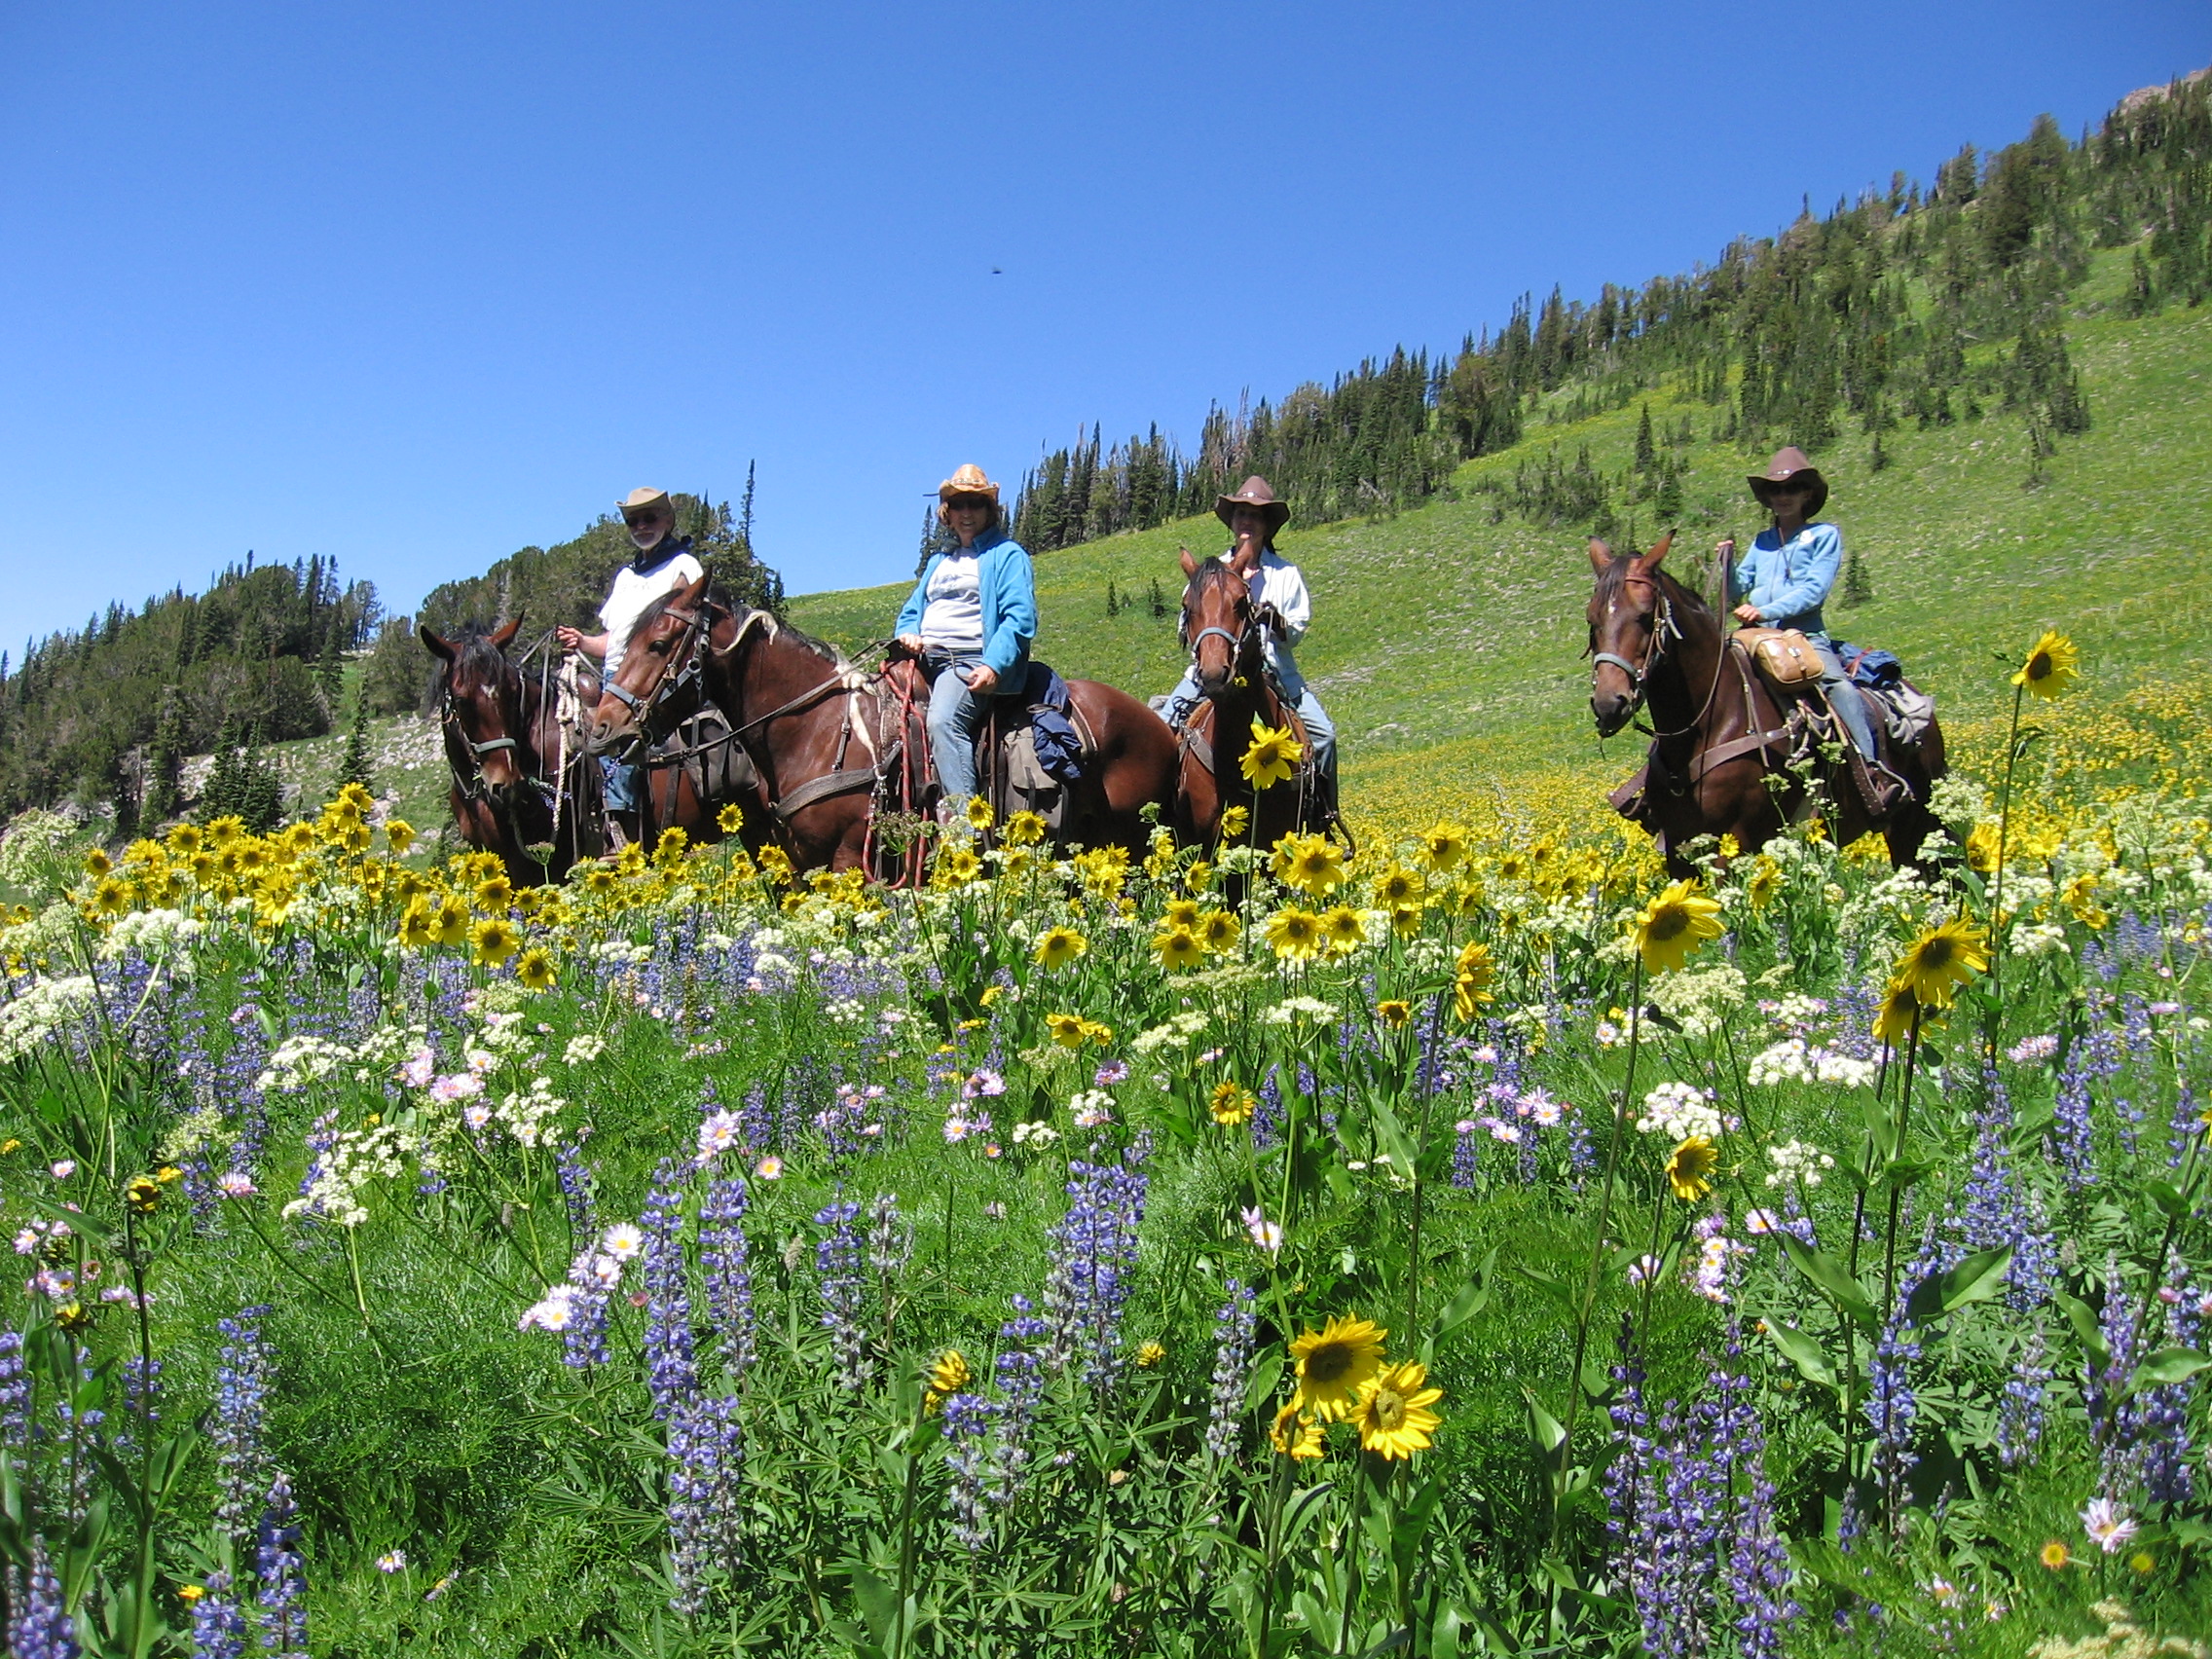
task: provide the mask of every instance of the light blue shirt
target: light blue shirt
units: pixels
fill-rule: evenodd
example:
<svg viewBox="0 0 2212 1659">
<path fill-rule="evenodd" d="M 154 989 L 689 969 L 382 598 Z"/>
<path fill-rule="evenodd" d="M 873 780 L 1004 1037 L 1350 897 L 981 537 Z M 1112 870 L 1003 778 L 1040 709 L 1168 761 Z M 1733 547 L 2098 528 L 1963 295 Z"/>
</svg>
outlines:
<svg viewBox="0 0 2212 1659">
<path fill-rule="evenodd" d="M 1796 630 L 1810 635 L 1825 633 L 1823 606 L 1837 578 L 1842 564 L 1842 539 L 1836 526 L 1823 522 L 1806 525 L 1785 543 L 1771 526 L 1756 536 L 1750 551 L 1735 562 L 1730 584 L 1730 608 L 1749 602 L 1758 612 L 1759 625 Z"/>
</svg>

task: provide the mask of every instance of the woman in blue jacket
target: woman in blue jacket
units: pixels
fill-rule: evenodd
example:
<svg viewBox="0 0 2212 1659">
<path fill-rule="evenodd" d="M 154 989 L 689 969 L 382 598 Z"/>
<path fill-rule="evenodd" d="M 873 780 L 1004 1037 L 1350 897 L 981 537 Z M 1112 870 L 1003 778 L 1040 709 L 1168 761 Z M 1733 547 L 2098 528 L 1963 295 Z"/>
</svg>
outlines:
<svg viewBox="0 0 2212 1659">
<path fill-rule="evenodd" d="M 1790 445 L 1776 454 L 1764 473 L 1748 478 L 1754 497 L 1773 515 L 1773 526 L 1757 535 L 1749 555 L 1736 562 L 1733 538 L 1721 540 L 1716 549 L 1729 564 L 1729 602 L 1738 624 L 1800 631 L 1822 660 L 1821 687 L 1864 764 L 1867 805 L 1878 817 L 1893 809 L 1910 791 L 1904 781 L 1881 765 L 1866 703 L 1853 684 L 1826 632 L 1823 607 L 1840 572 L 1843 555 L 1840 530 L 1816 518 L 1829 496 L 1825 480 L 1802 451 Z"/>
<path fill-rule="evenodd" d="M 897 645 L 919 660 L 932 686 L 926 724 L 940 788 L 940 820 L 961 812 L 977 788 L 973 747 L 987 719 L 992 694 L 1019 696 L 1026 688 L 1029 649 L 1038 625 L 1031 557 L 1001 529 L 1000 487 L 974 464 L 965 464 L 940 486 L 940 519 L 958 536 L 958 546 L 931 556 L 896 622 Z"/>
</svg>

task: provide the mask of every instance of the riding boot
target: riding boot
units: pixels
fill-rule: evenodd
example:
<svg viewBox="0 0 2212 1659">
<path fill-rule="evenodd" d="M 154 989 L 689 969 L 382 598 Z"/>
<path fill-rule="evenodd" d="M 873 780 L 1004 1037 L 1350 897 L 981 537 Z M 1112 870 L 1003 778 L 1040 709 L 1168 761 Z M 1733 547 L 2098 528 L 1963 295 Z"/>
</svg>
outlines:
<svg viewBox="0 0 2212 1659">
<path fill-rule="evenodd" d="M 1867 759 L 1852 748 L 1850 755 L 1852 776 L 1862 799 L 1874 819 L 1885 820 L 1912 796 L 1910 787 L 1906 781 L 1877 761 Z"/>
</svg>

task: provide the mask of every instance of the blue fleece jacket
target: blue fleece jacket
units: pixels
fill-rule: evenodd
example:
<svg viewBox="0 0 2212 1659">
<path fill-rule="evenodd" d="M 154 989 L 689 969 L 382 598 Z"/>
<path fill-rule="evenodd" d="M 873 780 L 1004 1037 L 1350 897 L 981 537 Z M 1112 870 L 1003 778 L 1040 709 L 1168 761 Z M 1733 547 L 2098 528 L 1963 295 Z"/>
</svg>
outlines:
<svg viewBox="0 0 2212 1659">
<path fill-rule="evenodd" d="M 1756 536 L 1750 552 L 1736 561 L 1731 583 L 1730 606 L 1751 603 L 1759 612 L 1759 625 L 1797 630 L 1809 635 L 1825 633 L 1823 605 L 1837 579 L 1842 560 L 1842 540 L 1837 527 L 1824 522 L 1806 525 L 1785 544 L 1771 526 Z"/>
<path fill-rule="evenodd" d="M 1015 671 L 1025 664 L 1037 628 L 1037 611 L 1031 560 L 1024 547 L 995 529 L 977 538 L 978 597 L 983 632 L 982 661 L 996 672 L 1003 683 L 1017 679 Z M 894 625 L 897 634 L 918 633 L 926 607 L 928 583 L 941 562 L 942 554 L 933 554 Z"/>
</svg>

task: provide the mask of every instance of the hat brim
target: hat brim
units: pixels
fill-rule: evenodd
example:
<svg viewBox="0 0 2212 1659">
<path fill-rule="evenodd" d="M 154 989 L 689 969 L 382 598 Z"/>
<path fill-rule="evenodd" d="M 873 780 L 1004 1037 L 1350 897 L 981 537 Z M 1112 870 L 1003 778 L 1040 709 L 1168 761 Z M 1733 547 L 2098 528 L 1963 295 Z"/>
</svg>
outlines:
<svg viewBox="0 0 2212 1659">
<path fill-rule="evenodd" d="M 1783 479 L 1774 479 L 1763 475 L 1749 475 L 1747 480 L 1752 493 L 1762 505 L 1770 505 L 1769 493 L 1777 484 L 1805 480 L 1810 487 L 1804 510 L 1808 520 L 1825 505 L 1829 494 L 1828 486 L 1825 478 L 1817 468 L 1807 467 L 1791 473 Z"/>
<path fill-rule="evenodd" d="M 1279 500 L 1262 503 L 1228 496 L 1218 498 L 1215 509 L 1217 518 L 1226 526 L 1234 527 L 1234 512 L 1239 506 L 1257 508 L 1267 517 L 1271 533 L 1281 528 L 1292 514 L 1288 502 Z"/>
</svg>

